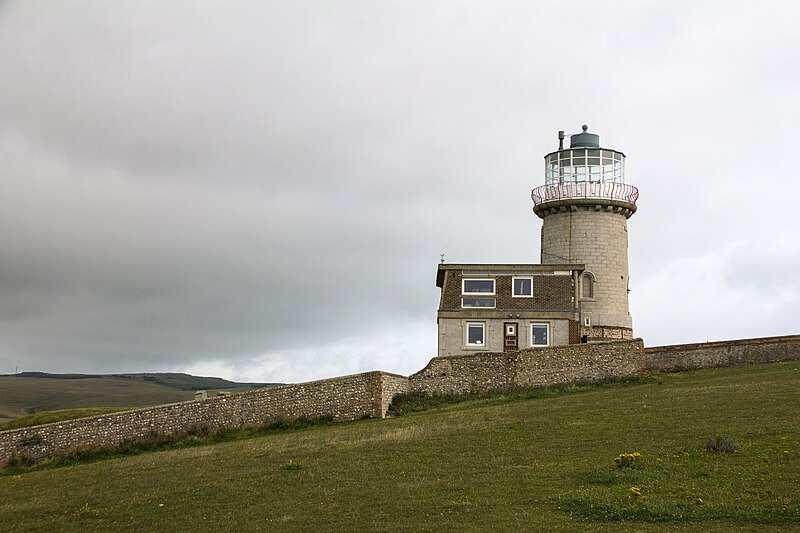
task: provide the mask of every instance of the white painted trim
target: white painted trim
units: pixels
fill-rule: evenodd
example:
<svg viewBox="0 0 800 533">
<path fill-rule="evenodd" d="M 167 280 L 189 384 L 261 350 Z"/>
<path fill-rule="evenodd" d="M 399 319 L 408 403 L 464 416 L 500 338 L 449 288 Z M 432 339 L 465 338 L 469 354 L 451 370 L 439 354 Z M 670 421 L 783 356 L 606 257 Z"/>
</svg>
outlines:
<svg viewBox="0 0 800 533">
<path fill-rule="evenodd" d="M 462 278 L 462 295 L 475 296 L 496 296 L 496 280 L 493 278 Z M 492 293 L 484 292 L 465 292 L 465 285 L 467 281 L 492 281 Z"/>
<path fill-rule="evenodd" d="M 552 345 L 551 330 L 551 324 L 548 322 L 529 322 L 529 330 L 530 334 L 529 339 L 529 347 L 546 347 Z M 534 326 L 545 326 L 547 329 L 547 344 L 534 344 L 534 339 L 533 330 Z"/>
<path fill-rule="evenodd" d="M 512 298 L 533 298 L 533 277 L 523 276 L 512 276 Z M 515 294 L 515 279 L 525 279 L 530 280 L 530 284 L 531 292 L 529 295 L 519 295 Z"/>
<path fill-rule="evenodd" d="M 475 348 L 479 347 L 482 348 L 486 347 L 487 343 L 487 330 L 485 322 L 466 322 L 464 330 L 465 335 L 464 342 L 466 348 Z M 469 343 L 469 338 L 470 326 L 480 326 L 482 331 L 483 343 Z"/>
</svg>

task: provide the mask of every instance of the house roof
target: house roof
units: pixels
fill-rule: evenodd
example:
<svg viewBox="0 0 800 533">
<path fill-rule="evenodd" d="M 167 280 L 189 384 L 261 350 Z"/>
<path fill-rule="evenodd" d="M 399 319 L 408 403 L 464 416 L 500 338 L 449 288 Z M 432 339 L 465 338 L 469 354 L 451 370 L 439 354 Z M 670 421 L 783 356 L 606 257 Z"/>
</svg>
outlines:
<svg viewBox="0 0 800 533">
<path fill-rule="evenodd" d="M 585 264 L 476 264 L 456 264 L 440 263 L 437 269 L 436 286 L 442 289 L 444 281 L 444 275 L 446 271 L 451 270 L 465 271 L 465 270 L 485 272 L 486 274 L 495 273 L 501 274 L 520 272 L 532 272 L 551 273 L 554 271 L 575 271 L 582 272 L 585 268 Z"/>
</svg>

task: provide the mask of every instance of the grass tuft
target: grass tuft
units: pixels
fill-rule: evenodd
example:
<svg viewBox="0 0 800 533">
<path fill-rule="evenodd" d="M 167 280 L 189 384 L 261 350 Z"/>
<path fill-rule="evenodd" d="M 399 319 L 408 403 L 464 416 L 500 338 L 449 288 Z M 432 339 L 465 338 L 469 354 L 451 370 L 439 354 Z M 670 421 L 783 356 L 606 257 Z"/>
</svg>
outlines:
<svg viewBox="0 0 800 533">
<path fill-rule="evenodd" d="M 293 460 L 291 458 L 290 460 L 280 465 L 278 469 L 288 471 L 293 471 L 301 469 L 301 465 Z"/>
<path fill-rule="evenodd" d="M 772 453 L 763 453 L 774 449 L 787 439 L 771 435 L 760 435 L 747 443 L 748 455 L 725 457 L 702 453 L 702 448 L 682 448 L 674 452 L 658 455 L 653 459 L 638 456 L 635 460 L 636 468 L 621 468 L 617 459 L 631 454 L 622 454 L 615 459 L 616 467 L 600 466 L 579 476 L 580 487 L 552 498 L 550 503 L 555 509 L 578 516 L 586 520 L 604 522 L 704 522 L 724 520 L 731 523 L 800 524 L 800 506 L 792 505 L 791 499 L 767 489 L 753 490 L 753 479 L 765 480 L 765 465 L 770 465 Z M 775 468 L 785 468 L 790 464 L 783 460 Z"/>
</svg>

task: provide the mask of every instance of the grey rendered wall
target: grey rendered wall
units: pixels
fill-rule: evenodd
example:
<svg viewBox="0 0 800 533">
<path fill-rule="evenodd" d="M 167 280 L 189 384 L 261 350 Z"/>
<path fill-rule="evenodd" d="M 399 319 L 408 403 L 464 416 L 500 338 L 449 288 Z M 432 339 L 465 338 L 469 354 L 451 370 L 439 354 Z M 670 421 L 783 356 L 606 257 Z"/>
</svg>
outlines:
<svg viewBox="0 0 800 533">
<path fill-rule="evenodd" d="M 569 320 L 563 319 L 538 319 L 478 318 L 472 319 L 450 318 L 439 318 L 439 344 L 438 356 L 464 355 L 485 352 L 503 352 L 504 322 L 516 322 L 519 326 L 519 340 L 521 349 L 530 347 L 530 323 L 550 323 L 550 343 L 554 346 L 569 344 Z M 486 322 L 487 346 L 476 348 L 466 348 L 466 322 Z"/>
</svg>

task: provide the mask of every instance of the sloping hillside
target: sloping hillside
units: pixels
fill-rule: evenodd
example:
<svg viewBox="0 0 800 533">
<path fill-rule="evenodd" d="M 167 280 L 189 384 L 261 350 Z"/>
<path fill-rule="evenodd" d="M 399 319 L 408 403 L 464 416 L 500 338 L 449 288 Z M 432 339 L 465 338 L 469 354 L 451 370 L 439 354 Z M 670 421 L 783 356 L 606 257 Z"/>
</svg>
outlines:
<svg viewBox="0 0 800 533">
<path fill-rule="evenodd" d="M 111 375 L 54 374 L 32 372 L 0 376 L 0 423 L 31 413 L 53 410 L 92 407 L 138 407 L 182 401 L 193 398 L 195 390 L 207 390 L 213 393 L 220 390 L 241 391 L 270 385 L 264 384 L 231 382 L 220 378 L 201 377 L 174 373 L 123 374 Z"/>
<path fill-rule="evenodd" d="M 479 400 L 385 420 L 366 421 L 272 434 L 247 440 L 153 453 L 0 477 L 0 520 L 22 530 L 86 531 L 91 530 L 438 531 L 797 531 L 800 523 L 800 365 L 797 361 L 661 375 L 643 383 L 610 385 L 525 400 L 506 398 Z M 728 437 L 736 452 L 706 451 L 707 438 Z M 618 467 L 613 459 L 624 453 L 639 454 L 630 466 Z"/>
</svg>

